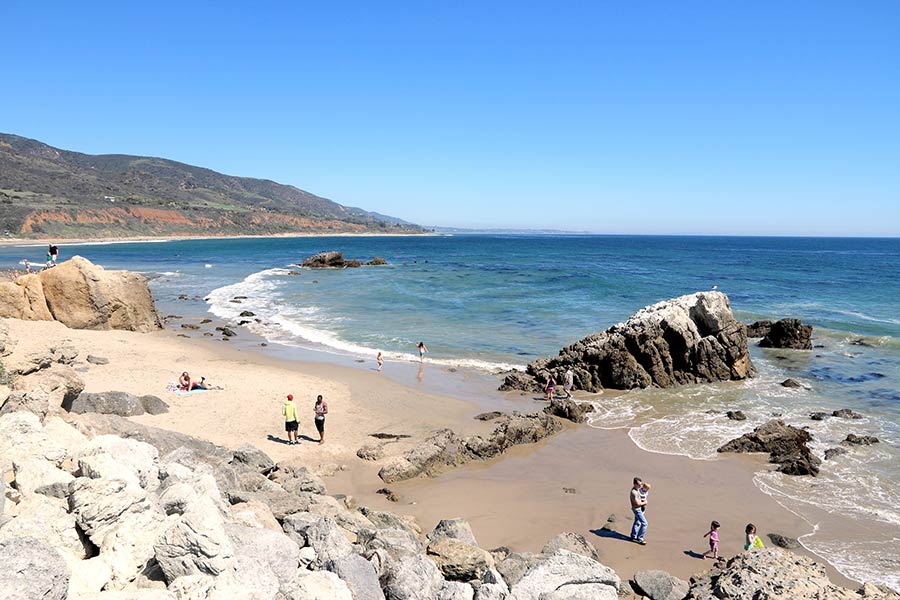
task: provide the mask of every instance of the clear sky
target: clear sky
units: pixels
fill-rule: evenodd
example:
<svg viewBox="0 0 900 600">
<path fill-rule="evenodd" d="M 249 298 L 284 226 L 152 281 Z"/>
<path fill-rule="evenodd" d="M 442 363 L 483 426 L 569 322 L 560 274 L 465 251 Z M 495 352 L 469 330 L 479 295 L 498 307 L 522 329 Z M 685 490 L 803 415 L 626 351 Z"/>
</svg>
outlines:
<svg viewBox="0 0 900 600">
<path fill-rule="evenodd" d="M 0 130 L 87 153 L 125 153 L 166 157 L 231 174 L 275 179 L 338 201 L 428 225 L 556 228 L 611 233 L 672 233 L 900 235 L 900 1 L 801 1 L 527 2 L 462 1 L 370 2 L 137 2 L 2 0 L 0 7 Z"/>
</svg>

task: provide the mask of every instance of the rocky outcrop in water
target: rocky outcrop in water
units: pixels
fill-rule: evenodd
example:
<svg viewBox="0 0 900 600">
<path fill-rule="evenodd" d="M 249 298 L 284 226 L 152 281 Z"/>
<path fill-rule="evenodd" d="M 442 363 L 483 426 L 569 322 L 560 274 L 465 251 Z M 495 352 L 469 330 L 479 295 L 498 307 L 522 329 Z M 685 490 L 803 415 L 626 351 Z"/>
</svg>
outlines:
<svg viewBox="0 0 900 600">
<path fill-rule="evenodd" d="M 814 456 L 807 444 L 813 438 L 808 431 L 787 425 L 782 420 L 773 420 L 736 439 L 732 440 L 719 448 L 717 452 L 760 453 L 769 453 L 771 462 L 778 464 L 778 470 L 789 475 L 817 475 L 822 461 Z"/>
<path fill-rule="evenodd" d="M 594 411 L 593 405 L 586 403 L 579 403 L 569 399 L 552 398 L 549 406 L 544 409 L 546 413 L 577 423 L 583 423 L 588 419 L 587 415 Z"/>
<path fill-rule="evenodd" d="M 761 341 L 758 343 L 760 347 L 808 350 L 812 349 L 812 344 L 811 339 L 813 327 L 811 326 L 802 324 L 800 320 L 796 319 L 781 319 L 771 325 Z"/>
<path fill-rule="evenodd" d="M 355 259 L 345 259 L 342 253 L 337 251 L 327 251 L 318 253 L 306 259 L 302 262 L 301 266 L 312 269 L 333 268 L 354 268 L 364 266 L 375 266 L 386 265 L 387 261 L 381 257 L 375 257 L 372 261 L 365 262 Z"/>
<path fill-rule="evenodd" d="M 540 390 L 547 372 L 560 382 L 567 368 L 573 368 L 576 389 L 595 392 L 605 388 L 624 389 L 671 386 L 684 384 L 745 379 L 754 375 L 755 371 L 750 359 L 744 325 L 734 319 L 727 296 L 720 292 L 710 291 L 692 294 L 658 303 L 643 309 L 626 321 L 562 349 L 557 357 L 537 360 L 529 364 L 525 374 L 517 373 L 508 375 L 500 389 Z"/>
<path fill-rule="evenodd" d="M 766 336 L 771 328 L 773 322 L 769 320 L 760 320 L 762 321 L 757 321 L 751 324 L 746 325 L 747 338 L 761 338 Z"/>
<path fill-rule="evenodd" d="M 141 275 L 125 271 L 108 271 L 79 256 L 36 274 L 19 276 L 14 282 L 0 282 L 0 317 L 9 317 L 26 320 L 56 320 L 73 329 L 119 329 L 135 331 L 149 331 L 161 329 L 161 324 L 146 279 Z"/>
</svg>

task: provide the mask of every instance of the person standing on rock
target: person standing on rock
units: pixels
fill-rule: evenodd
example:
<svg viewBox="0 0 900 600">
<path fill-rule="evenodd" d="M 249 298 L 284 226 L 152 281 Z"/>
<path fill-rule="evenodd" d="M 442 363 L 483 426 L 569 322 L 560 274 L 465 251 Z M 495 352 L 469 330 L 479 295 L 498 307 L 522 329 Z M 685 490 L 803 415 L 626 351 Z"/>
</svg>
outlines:
<svg viewBox="0 0 900 600">
<path fill-rule="evenodd" d="M 322 395 L 318 395 L 316 403 L 314 407 L 315 417 L 315 426 L 320 436 L 319 445 L 324 444 L 325 438 L 325 416 L 328 412 L 328 406 L 326 402 L 324 402 Z"/>
<path fill-rule="evenodd" d="M 571 392 L 573 388 L 574 382 L 574 374 L 570 366 L 566 371 L 564 375 L 564 390 L 566 393 L 566 399 L 572 399 L 573 397 Z"/>
<path fill-rule="evenodd" d="M 648 523 L 642 509 L 646 505 L 646 501 L 641 498 L 641 490 L 643 482 L 640 477 L 633 478 L 633 486 L 630 493 L 630 503 L 632 511 L 634 515 L 634 520 L 630 540 L 641 545 L 646 545 L 644 538 L 648 527 Z"/>
<path fill-rule="evenodd" d="M 48 252 L 50 256 L 53 267 L 57 264 L 59 252 L 58 246 L 53 244 L 49 244 Z"/>
<path fill-rule="evenodd" d="M 296 406 L 293 401 L 293 395 L 288 394 L 284 403 L 282 411 L 285 418 L 285 430 L 287 434 L 289 446 L 298 444 L 298 428 L 297 411 Z"/>
</svg>

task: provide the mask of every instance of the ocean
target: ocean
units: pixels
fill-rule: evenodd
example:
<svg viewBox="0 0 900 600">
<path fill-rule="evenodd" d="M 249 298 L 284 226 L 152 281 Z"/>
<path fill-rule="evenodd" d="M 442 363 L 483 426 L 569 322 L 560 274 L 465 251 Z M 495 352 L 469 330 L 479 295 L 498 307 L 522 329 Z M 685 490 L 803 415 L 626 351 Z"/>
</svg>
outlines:
<svg viewBox="0 0 900 600">
<path fill-rule="evenodd" d="M 108 268 L 125 268 L 147 274 L 161 314 L 212 315 L 237 323 L 243 310 L 255 313 L 246 326 L 275 348 L 314 350 L 327 360 L 370 359 L 380 350 L 388 362 L 416 362 L 415 343 L 425 341 L 430 362 L 462 375 L 476 372 L 482 377 L 558 351 L 561 347 L 625 319 L 645 305 L 714 286 L 728 294 L 736 316 L 743 321 L 796 317 L 815 327 L 813 351 L 751 349 L 759 375 L 751 381 L 591 395 L 596 411 L 589 424 L 598 428 L 626 428 L 635 444 L 649 451 L 715 461 L 716 447 L 777 415 L 792 424 L 810 427 L 817 455 L 837 445 L 849 432 L 876 436 L 882 441 L 824 462 L 819 478 L 794 478 L 767 471 L 756 474 L 755 485 L 811 524 L 801 543 L 852 579 L 872 581 L 900 589 L 900 266 L 900 239 L 549 235 L 440 235 L 416 237 L 335 237 L 208 240 L 70 245 L 61 246 L 61 261 L 76 253 Z M 321 250 L 341 250 L 348 259 L 386 258 L 388 266 L 313 271 L 296 268 L 296 263 Z M 0 247 L 0 265 L 10 269 L 24 258 L 41 265 L 46 245 Z M 862 420 L 809 420 L 810 412 L 850 407 L 866 416 Z M 748 421 L 728 421 L 722 412 L 739 409 L 748 414 Z M 779 383 L 790 376 L 807 387 L 786 389 Z"/>
</svg>

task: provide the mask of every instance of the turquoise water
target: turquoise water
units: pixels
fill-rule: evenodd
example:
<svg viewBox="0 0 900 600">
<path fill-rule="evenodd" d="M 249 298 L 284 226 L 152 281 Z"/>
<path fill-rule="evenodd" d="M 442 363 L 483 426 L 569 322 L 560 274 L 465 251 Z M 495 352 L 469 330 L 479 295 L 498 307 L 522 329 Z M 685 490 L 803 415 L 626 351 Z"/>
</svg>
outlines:
<svg viewBox="0 0 900 600">
<path fill-rule="evenodd" d="M 900 586 L 900 461 L 900 239 L 848 239 L 605 236 L 484 236 L 241 239 L 63 246 L 61 260 L 77 252 L 108 268 L 126 268 L 147 273 L 162 314 L 212 314 L 235 321 L 243 310 L 253 311 L 261 321 L 247 326 L 273 343 L 371 359 L 380 350 L 391 361 L 415 361 L 415 342 L 426 342 L 431 362 L 489 373 L 556 352 L 562 346 L 624 319 L 648 303 L 715 286 L 727 293 L 740 319 L 798 317 L 816 327 L 813 352 L 752 350 L 760 376 L 749 382 L 591 396 L 598 410 L 593 427 L 626 427 L 634 442 L 650 451 L 687 455 L 700 460 L 715 459 L 717 446 L 780 413 L 791 423 L 811 426 L 818 453 L 838 444 L 848 432 L 877 435 L 883 442 L 824 463 L 821 477 L 814 480 L 759 473 L 756 485 L 808 520 L 813 533 L 802 542 L 851 577 Z M 349 258 L 385 257 L 389 266 L 331 271 L 301 270 L 291 266 L 319 250 L 339 249 Z M 0 248 L 0 266 L 10 267 L 23 258 L 41 264 L 44 246 Z M 809 421 L 809 411 L 850 407 L 866 415 L 862 421 Z M 745 422 L 730 422 L 720 413 L 738 407 L 751 417 Z M 803 381 L 809 389 L 789 390 L 778 385 L 787 376 Z"/>
</svg>

